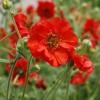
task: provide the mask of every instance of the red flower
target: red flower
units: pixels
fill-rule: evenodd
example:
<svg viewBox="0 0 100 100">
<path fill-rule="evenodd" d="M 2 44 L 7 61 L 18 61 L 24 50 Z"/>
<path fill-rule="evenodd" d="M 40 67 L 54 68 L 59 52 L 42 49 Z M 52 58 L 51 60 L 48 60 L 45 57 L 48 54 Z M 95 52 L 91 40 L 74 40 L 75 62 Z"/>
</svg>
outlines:
<svg viewBox="0 0 100 100">
<path fill-rule="evenodd" d="M 21 36 L 23 37 L 29 35 L 29 31 L 27 25 L 28 24 L 27 20 L 27 16 L 22 13 L 18 13 L 18 14 L 14 16 L 15 21 L 19 30 Z"/>
<path fill-rule="evenodd" d="M 82 71 L 86 72 L 90 69 L 93 68 L 93 64 L 89 59 L 87 55 L 83 55 L 81 56 L 77 54 L 74 54 L 73 58 L 76 69 L 77 68 Z"/>
<path fill-rule="evenodd" d="M 26 59 L 22 58 L 21 58 L 18 60 L 17 61 L 15 65 L 15 69 L 14 69 L 12 78 L 13 82 L 17 77 L 16 83 L 15 81 L 15 84 L 21 86 L 19 85 L 24 85 L 25 84 L 25 80 L 26 72 L 28 67 L 28 63 Z M 8 66 L 5 67 L 9 67 L 6 69 L 10 68 L 9 63 Z"/>
<path fill-rule="evenodd" d="M 36 82 L 36 86 L 37 88 L 41 88 L 45 90 L 47 87 L 43 79 L 38 79 Z"/>
<path fill-rule="evenodd" d="M 82 33 L 82 37 L 85 38 L 89 38 L 92 44 L 92 47 L 96 47 L 96 46 L 98 43 L 98 39 L 100 39 L 100 33 L 99 35 L 100 31 L 100 25 L 99 21 L 96 21 L 92 19 L 88 19 L 85 24 L 84 27 L 84 32 Z"/>
<path fill-rule="evenodd" d="M 46 89 L 47 87 L 45 82 L 40 76 L 37 72 L 32 72 L 29 76 L 30 81 L 32 81 L 33 78 L 35 80 L 35 84 L 37 88 L 39 88 Z"/>
<path fill-rule="evenodd" d="M 6 30 L 5 32 L 4 28 L 0 28 L 0 40 L 4 37 L 6 36 Z"/>
<path fill-rule="evenodd" d="M 33 16 L 28 16 L 27 14 L 27 16 L 22 13 L 19 13 L 15 16 L 14 17 L 16 23 L 21 36 L 24 37 L 24 36 L 28 36 L 29 34 L 29 29 L 32 24 L 32 20 Z M 9 38 L 11 46 L 15 48 L 18 40 L 18 36 L 14 25 L 12 24 L 10 24 L 10 27 L 12 34 Z"/>
<path fill-rule="evenodd" d="M 42 59 L 46 61 L 50 64 L 56 67 L 61 65 L 67 63 L 68 59 L 69 61 L 70 52 L 72 52 L 72 49 L 73 51 L 77 43 L 77 38 L 69 24 L 66 20 L 63 20 L 59 18 L 54 18 L 50 20 L 45 20 L 47 19 L 42 20 L 34 26 L 32 28 L 30 32 L 31 33 L 30 36 L 28 43 L 28 46 L 33 56 L 39 59 Z"/>
<path fill-rule="evenodd" d="M 15 68 L 13 72 L 12 79 L 14 85 L 21 86 L 25 84 L 26 80 L 26 74 L 28 66 L 28 62 L 25 58 L 22 58 L 18 59 L 15 65 Z M 44 81 L 39 75 L 37 72 L 31 72 L 29 75 L 29 82 L 31 82 L 34 78 L 36 87 L 45 89 L 46 87 L 46 85 Z M 7 64 L 5 68 L 5 70 L 8 74 L 9 73 L 11 69 L 9 64 Z"/>
<path fill-rule="evenodd" d="M 35 10 L 33 6 L 31 5 L 29 5 L 26 10 L 27 16 L 26 26 L 29 27 L 32 25 L 34 16 Z"/>
<path fill-rule="evenodd" d="M 31 5 L 29 5 L 26 10 L 27 14 L 34 14 L 35 10 L 34 12 L 34 7 Z"/>
<path fill-rule="evenodd" d="M 78 68 L 79 69 L 78 72 L 75 73 L 72 77 L 70 82 L 72 83 L 70 84 L 84 84 L 87 80 L 93 71 L 93 65 L 91 61 L 89 60 L 88 56 L 85 55 L 81 56 L 77 54 L 74 54 L 73 59 L 75 68 Z"/>
<path fill-rule="evenodd" d="M 78 72 L 74 74 L 75 75 L 71 77 L 70 83 L 74 85 L 83 84 L 86 82 L 86 77 L 84 76 L 83 75 L 81 72 Z"/>
<path fill-rule="evenodd" d="M 10 45 L 15 48 L 17 43 L 18 39 L 17 33 L 13 24 L 10 24 L 10 28 L 12 35 L 9 37 Z"/>
<path fill-rule="evenodd" d="M 38 15 L 42 18 L 50 18 L 54 16 L 55 12 L 55 6 L 53 2 L 44 1 L 46 2 L 40 1 L 38 6 L 37 11 Z"/>
<path fill-rule="evenodd" d="M 37 80 L 39 78 L 39 74 L 37 72 L 33 72 L 31 74 L 30 72 L 29 78 L 31 82 L 32 79 Z"/>
</svg>

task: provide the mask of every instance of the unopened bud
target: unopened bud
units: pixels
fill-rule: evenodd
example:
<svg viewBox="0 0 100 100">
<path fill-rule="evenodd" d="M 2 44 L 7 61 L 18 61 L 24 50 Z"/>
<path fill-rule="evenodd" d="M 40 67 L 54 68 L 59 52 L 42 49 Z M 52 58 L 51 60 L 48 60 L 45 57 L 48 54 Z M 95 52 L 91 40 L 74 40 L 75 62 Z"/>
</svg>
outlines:
<svg viewBox="0 0 100 100">
<path fill-rule="evenodd" d="M 10 9 L 11 8 L 12 2 L 8 0 L 3 0 L 3 8 L 6 9 Z"/>
<path fill-rule="evenodd" d="M 86 47 L 90 47 L 92 45 L 90 40 L 86 39 L 83 40 L 83 45 L 88 46 Z"/>
</svg>

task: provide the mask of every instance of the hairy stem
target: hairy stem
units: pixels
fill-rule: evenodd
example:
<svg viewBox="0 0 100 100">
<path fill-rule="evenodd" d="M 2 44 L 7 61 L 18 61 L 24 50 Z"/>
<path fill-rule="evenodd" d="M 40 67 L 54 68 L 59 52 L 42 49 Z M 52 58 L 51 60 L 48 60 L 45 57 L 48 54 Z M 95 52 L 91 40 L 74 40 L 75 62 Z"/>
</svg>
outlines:
<svg viewBox="0 0 100 100">
<path fill-rule="evenodd" d="M 32 59 L 32 55 L 29 59 L 28 68 L 26 74 L 26 80 L 23 92 L 22 97 L 22 99 L 20 100 L 24 100 L 24 98 L 27 86 L 28 82 L 29 72 L 31 64 Z"/>
<path fill-rule="evenodd" d="M 13 71 L 14 71 L 16 62 L 18 58 L 18 57 L 17 55 L 12 66 L 11 70 L 10 71 L 8 83 L 7 90 L 7 92 L 5 100 L 9 100 L 9 96 L 10 94 L 9 95 L 10 90 L 10 86 L 12 77 Z"/>
</svg>

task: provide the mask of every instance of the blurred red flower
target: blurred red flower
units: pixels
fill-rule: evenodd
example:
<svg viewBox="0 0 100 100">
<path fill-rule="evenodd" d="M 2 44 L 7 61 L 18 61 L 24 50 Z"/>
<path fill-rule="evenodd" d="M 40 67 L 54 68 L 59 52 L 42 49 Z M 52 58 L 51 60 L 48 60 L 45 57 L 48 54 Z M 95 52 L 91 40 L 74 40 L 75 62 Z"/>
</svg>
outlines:
<svg viewBox="0 0 100 100">
<path fill-rule="evenodd" d="M 71 78 L 70 83 L 74 85 L 83 84 L 86 82 L 86 77 L 80 72 L 78 72 L 74 74 Z"/>
<path fill-rule="evenodd" d="M 26 10 L 27 14 L 34 14 L 35 10 L 33 6 L 34 5 L 29 5 Z"/>
<path fill-rule="evenodd" d="M 27 20 L 27 16 L 22 13 L 19 13 L 15 15 L 14 18 L 19 31 L 21 36 L 24 37 L 24 36 L 28 36 L 29 34 L 29 30 L 27 26 L 28 24 Z"/>
<path fill-rule="evenodd" d="M 75 73 L 72 77 L 70 82 L 73 84 L 84 84 L 89 77 L 93 71 L 93 63 L 89 60 L 88 56 L 84 55 L 81 56 L 77 54 L 75 54 L 73 58 L 75 68 L 78 68 L 79 69 L 78 72 Z"/>
<path fill-rule="evenodd" d="M 10 44 L 11 46 L 15 48 L 18 40 L 17 31 L 16 33 L 15 26 L 12 24 L 8 25 L 10 26 L 10 30 L 12 34 L 9 38 Z"/>
<path fill-rule="evenodd" d="M 54 16 L 55 12 L 55 4 L 53 2 L 43 1 L 39 1 L 38 7 L 37 10 L 38 15 L 42 18 L 50 18 Z"/>
<path fill-rule="evenodd" d="M 88 19 L 84 25 L 84 26 L 83 30 L 84 28 L 82 35 L 83 38 L 87 38 L 91 41 L 92 45 L 92 47 L 94 47 L 95 48 L 98 43 L 98 41 L 100 38 L 100 22 L 92 19 Z"/>
<path fill-rule="evenodd" d="M 45 90 L 47 87 L 44 80 L 42 79 L 38 79 L 36 82 L 36 86 L 37 88 L 41 88 Z"/>
<path fill-rule="evenodd" d="M 26 80 L 26 74 L 28 66 L 28 62 L 25 58 L 21 58 L 17 60 L 15 66 L 15 68 L 13 72 L 12 79 L 14 85 L 21 86 L 25 84 Z M 32 82 L 30 81 L 35 80 L 35 83 L 36 87 L 44 89 L 46 89 L 46 85 L 44 81 L 40 76 L 38 73 L 39 72 L 31 72 L 29 75 L 29 82 Z M 11 69 L 9 64 L 7 64 L 5 68 L 5 70 L 8 74 L 9 73 Z"/>
<path fill-rule="evenodd" d="M 13 82 L 16 78 L 15 86 L 16 85 L 20 86 L 25 84 L 25 80 L 27 80 L 25 78 L 27 69 L 28 67 L 28 63 L 26 59 L 22 58 L 20 58 L 20 59 L 16 61 L 15 68 L 13 72 L 12 78 Z M 9 74 L 10 70 L 7 69 L 10 69 L 10 65 L 8 63 L 6 67 L 6 69 L 9 71 L 7 71 Z"/>
<path fill-rule="evenodd" d="M 0 40 L 4 37 L 6 36 L 6 32 L 4 28 L 0 27 Z"/>
<path fill-rule="evenodd" d="M 74 62 L 74 66 L 80 70 L 86 72 L 91 68 L 93 68 L 93 64 L 89 59 L 87 55 L 83 55 L 81 56 L 78 54 L 74 54 L 73 58 Z"/>
<path fill-rule="evenodd" d="M 68 62 L 70 54 L 74 49 L 77 44 L 77 38 L 69 24 L 66 20 L 63 20 L 59 18 L 54 18 L 50 20 L 43 19 L 45 20 L 42 20 L 32 27 L 30 31 L 30 37 L 28 41 L 28 46 L 33 56 L 37 58 L 42 59 L 46 61 L 53 66 L 57 67 Z"/>
<path fill-rule="evenodd" d="M 29 34 L 29 29 L 31 26 L 33 22 L 34 8 L 32 5 L 29 5 L 26 9 L 26 11 L 27 15 L 26 15 L 22 13 L 22 9 L 21 8 L 17 8 L 19 9 L 18 12 L 14 17 L 15 21 L 21 36 L 24 37 L 24 36 L 28 36 Z M 16 30 L 14 24 L 10 23 L 9 27 L 10 25 L 10 29 L 12 33 L 12 34 L 9 38 L 11 46 L 15 48 L 18 40 L 18 38 Z"/>
</svg>

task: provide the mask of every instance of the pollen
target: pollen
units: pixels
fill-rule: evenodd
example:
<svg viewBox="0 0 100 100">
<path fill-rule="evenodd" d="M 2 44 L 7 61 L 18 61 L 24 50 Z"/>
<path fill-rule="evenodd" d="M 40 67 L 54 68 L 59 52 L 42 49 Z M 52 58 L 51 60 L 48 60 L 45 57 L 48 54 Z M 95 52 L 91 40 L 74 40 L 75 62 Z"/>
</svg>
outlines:
<svg viewBox="0 0 100 100">
<path fill-rule="evenodd" d="M 48 47 L 53 48 L 54 48 L 58 47 L 59 41 L 58 37 L 54 34 L 49 34 L 47 39 L 47 43 Z"/>
</svg>

